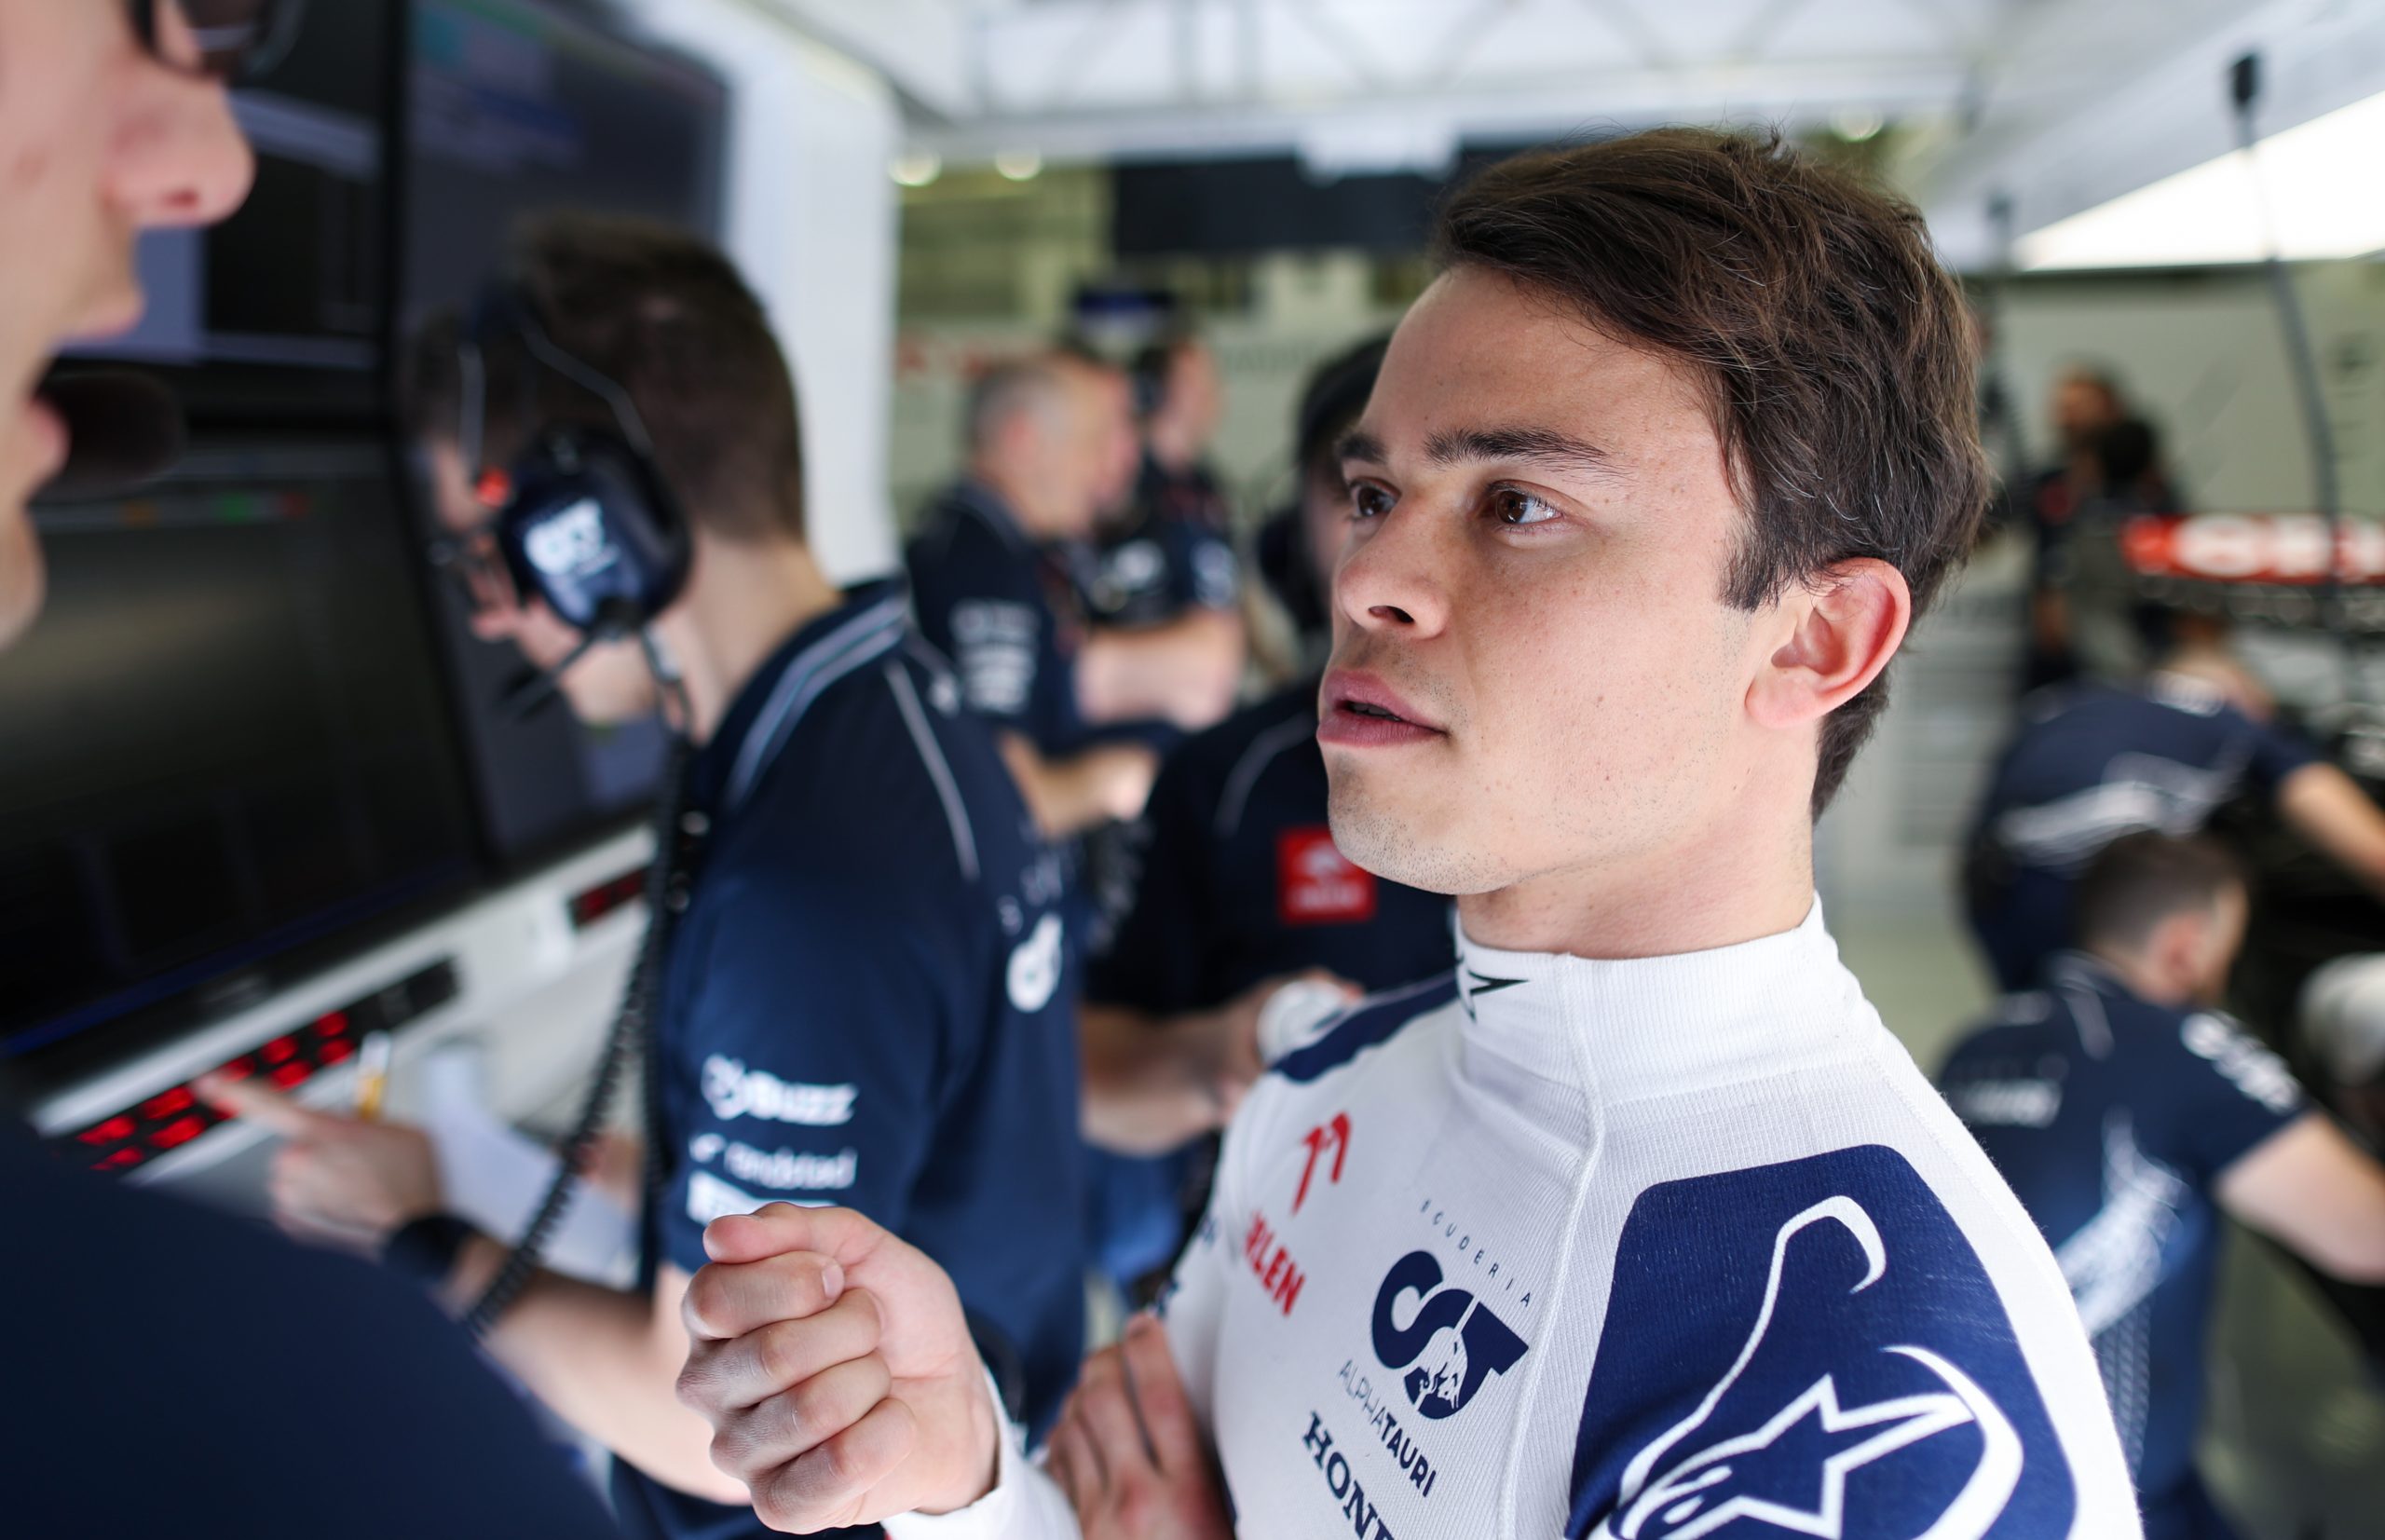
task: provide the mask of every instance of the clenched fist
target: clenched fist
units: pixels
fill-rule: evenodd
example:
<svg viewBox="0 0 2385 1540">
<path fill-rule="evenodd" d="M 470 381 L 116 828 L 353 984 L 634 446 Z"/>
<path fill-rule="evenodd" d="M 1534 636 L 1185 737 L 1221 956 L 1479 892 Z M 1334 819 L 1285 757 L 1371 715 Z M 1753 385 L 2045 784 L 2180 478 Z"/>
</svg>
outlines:
<svg viewBox="0 0 2385 1540">
<path fill-rule="evenodd" d="M 949 1277 L 925 1255 L 854 1211 L 773 1204 L 752 1214 L 716 1220 L 704 1233 L 710 1263 L 690 1282 L 683 1311 L 694 1345 L 678 1383 L 678 1397 L 713 1424 L 713 1463 L 749 1488 L 757 1515 L 774 1529 L 798 1533 L 868 1523 L 908 1511 L 944 1512 L 970 1505 L 993 1487 L 1002 1419 Z"/>
</svg>

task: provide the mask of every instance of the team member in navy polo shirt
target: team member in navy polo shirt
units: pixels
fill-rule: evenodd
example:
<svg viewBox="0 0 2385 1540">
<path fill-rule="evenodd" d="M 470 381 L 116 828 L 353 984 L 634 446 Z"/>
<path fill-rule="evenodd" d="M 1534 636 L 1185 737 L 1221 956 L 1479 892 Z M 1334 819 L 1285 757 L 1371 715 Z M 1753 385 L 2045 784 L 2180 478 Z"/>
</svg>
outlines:
<svg viewBox="0 0 2385 1540">
<path fill-rule="evenodd" d="M 1156 769 L 1156 753 L 1123 728 L 1156 720 L 1188 729 L 1208 726 L 1230 709 L 1240 655 L 1206 645 L 1200 634 L 1169 627 L 1150 634 L 1088 631 L 1068 548 L 1091 535 L 1109 479 L 1117 402 L 1099 368 L 1060 353 L 998 365 L 976 384 L 968 411 L 969 473 L 933 507 L 906 553 L 922 634 L 956 663 L 967 703 L 1001 729 L 1003 756 L 1043 831 L 1056 838 L 1139 812 Z"/>
<path fill-rule="evenodd" d="M 2142 833 L 2114 841 L 2085 873 L 2077 900 L 2081 949 L 2056 956 L 2035 990 L 2005 998 L 1995 1019 L 1959 1044 L 1941 1078 L 1944 1091 L 2052 1245 L 2091 1335 L 2144 1506 L 2147 1540 L 2210 1540 L 2231 1533 L 2205 1497 L 2192 1463 L 2204 1383 L 2203 1351 L 2224 1213 L 2275 1238 L 2325 1271 L 2352 1282 L 2385 1282 L 2385 1172 L 2309 1102 L 2283 1061 L 2208 1005 L 2220 992 L 2242 935 L 2248 898 L 2234 858 L 2210 840 Z"/>
<path fill-rule="evenodd" d="M 1155 340 L 1136 356 L 1132 374 L 1134 402 L 1141 431 L 1126 507 L 1099 542 L 1097 567 L 1085 596 L 1096 623 L 1142 631 L 1206 612 L 1239 626 L 1240 570 L 1231 536 L 1231 512 L 1222 489 L 1206 457 L 1222 411 L 1222 392 L 1214 354 L 1198 336 L 1186 331 Z"/>
<path fill-rule="evenodd" d="M 1107 952 L 1093 962 L 1083 1013 L 1087 1129 L 1109 1149 L 1169 1152 L 1119 1171 L 1104 1194 L 1116 1202 L 1103 1259 L 1115 1276 L 1130 1281 L 1170 1262 L 1183 1234 L 1182 1214 L 1199 1212 L 1202 1160 L 1184 1143 L 1220 1126 L 1259 1062 L 1250 1024 L 1272 984 L 1305 970 L 1321 970 L 1371 993 L 1447 969 L 1454 959 L 1449 900 L 1376 878 L 1342 858 L 1327 829 L 1328 779 L 1315 736 L 1319 680 L 1312 675 L 1191 740 L 1167 759 L 1142 822 L 1143 861 L 1134 901 Z M 1363 410 L 1384 348 L 1379 338 L 1327 361 L 1311 376 L 1300 408 L 1301 532 L 1323 602 L 1329 604 L 1330 574 L 1350 526 L 1348 489 L 1332 448 Z"/>
<path fill-rule="evenodd" d="M 519 241 L 517 267 L 556 345 L 627 388 L 695 528 L 691 578 L 654 631 L 684 672 L 690 718 L 691 887 L 666 955 L 656 1030 L 653 1149 L 661 1163 L 644 1227 L 643 1288 L 623 1293 L 545 1274 L 497 1321 L 489 1346 L 555 1410 L 616 1451 L 618 1509 L 634 1533 L 675 1536 L 757 1533 L 746 1492 L 710 1465 L 708 1430 L 674 1395 L 687 1343 L 678 1307 L 708 1220 L 777 1201 L 859 1206 L 949 1263 L 985 1352 L 1029 1421 L 1049 1419 L 1072 1375 L 1082 1331 L 1076 1056 L 1060 867 L 1034 833 L 985 726 L 961 709 L 960 684 L 912 632 L 899 584 L 839 594 L 821 578 L 802 540 L 799 447 L 792 384 L 759 307 L 724 259 L 686 237 L 639 225 L 561 218 Z M 434 1174 L 418 1133 L 295 1111 L 229 1087 L 221 1093 L 291 1132 L 274 1182 L 279 1212 L 293 1227 L 377 1238 L 439 1206 Z M 633 695 L 619 676 L 641 661 L 600 646 L 560 678 L 575 709 L 598 716 Z M 495 617 L 536 664 L 552 667 L 572 640 L 542 605 L 513 602 Z M 504 1248 L 486 1237 L 466 1244 L 448 1275 L 448 1296 L 469 1302 L 497 1268 Z M 840 1394 L 876 1396 L 865 1369 Z M 446 480 L 470 484 L 447 444 Z"/>
<path fill-rule="evenodd" d="M 2001 989 L 2026 988 L 2046 959 L 2070 942 L 2072 893 L 2080 870 L 2105 845 L 2124 833 L 2151 829 L 2180 836 L 2201 830 L 2216 809 L 2249 788 L 2268 796 L 2287 824 L 2368 887 L 2385 894 L 2385 818 L 2355 783 L 2296 736 L 2269 723 L 2268 698 L 2211 637 L 2177 648 L 2160 669 L 2134 688 L 2089 683 L 2051 688 L 2027 698 L 2022 728 L 1997 765 L 1974 824 L 1965 879 L 1968 917 Z"/>
</svg>

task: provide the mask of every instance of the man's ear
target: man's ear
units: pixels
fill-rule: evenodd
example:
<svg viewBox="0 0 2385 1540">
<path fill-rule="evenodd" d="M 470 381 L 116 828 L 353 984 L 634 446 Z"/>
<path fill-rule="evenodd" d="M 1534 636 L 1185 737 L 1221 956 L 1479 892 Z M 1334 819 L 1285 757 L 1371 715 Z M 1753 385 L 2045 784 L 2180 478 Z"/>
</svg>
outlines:
<svg viewBox="0 0 2385 1540">
<path fill-rule="evenodd" d="M 1859 557 L 1832 566 L 1781 601 L 1777 608 L 1788 634 L 1762 666 L 1749 691 L 1747 705 L 1757 721 L 1769 728 L 1787 729 L 1816 722 L 1860 692 L 1885 669 L 1903 639 L 1912 619 L 1913 602 L 1904 576 L 1888 562 Z"/>
</svg>

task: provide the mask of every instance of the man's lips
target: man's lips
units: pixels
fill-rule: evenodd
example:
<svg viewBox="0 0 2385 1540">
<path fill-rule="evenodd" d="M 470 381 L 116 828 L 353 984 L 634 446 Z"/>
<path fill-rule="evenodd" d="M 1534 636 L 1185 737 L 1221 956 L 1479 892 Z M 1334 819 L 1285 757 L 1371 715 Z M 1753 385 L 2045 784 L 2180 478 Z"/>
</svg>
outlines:
<svg viewBox="0 0 2385 1540">
<path fill-rule="evenodd" d="M 1321 690 L 1318 742 L 1348 746 L 1386 746 L 1422 742 L 1446 736 L 1442 729 L 1421 718 L 1417 711 L 1378 677 L 1356 671 L 1337 670 L 1328 675 Z"/>
<path fill-rule="evenodd" d="M 68 430 L 57 412 L 38 397 L 28 398 L 23 409 L 30 434 L 29 451 L 35 484 L 46 482 L 64 465 L 71 447 Z"/>
</svg>

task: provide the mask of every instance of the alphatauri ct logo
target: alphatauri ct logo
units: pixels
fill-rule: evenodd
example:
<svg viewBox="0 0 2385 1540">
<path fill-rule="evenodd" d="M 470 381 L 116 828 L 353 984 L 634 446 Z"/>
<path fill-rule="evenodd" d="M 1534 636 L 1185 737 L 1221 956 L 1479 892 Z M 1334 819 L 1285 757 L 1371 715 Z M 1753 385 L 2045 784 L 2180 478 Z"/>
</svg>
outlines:
<svg viewBox="0 0 2385 1540">
<path fill-rule="evenodd" d="M 1487 1380 L 1512 1368 L 1527 1350 L 1527 1343 L 1470 1292 L 1455 1287 L 1442 1288 L 1442 1266 L 1429 1251 L 1411 1251 L 1393 1265 L 1381 1286 L 1372 1314 L 1371 1339 L 1378 1359 L 1388 1369 L 1406 1371 L 1399 1382 L 1409 1400 L 1427 1419 L 1447 1419 L 1465 1408 Z"/>
</svg>

